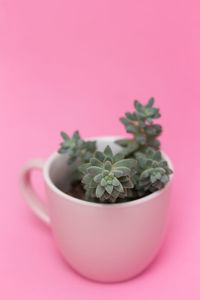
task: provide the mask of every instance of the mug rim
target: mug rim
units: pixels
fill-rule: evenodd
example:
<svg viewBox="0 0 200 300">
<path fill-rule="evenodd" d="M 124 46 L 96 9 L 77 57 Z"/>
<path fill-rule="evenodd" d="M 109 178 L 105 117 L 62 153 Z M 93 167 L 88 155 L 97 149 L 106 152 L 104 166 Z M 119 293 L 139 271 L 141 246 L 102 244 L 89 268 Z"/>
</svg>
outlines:
<svg viewBox="0 0 200 300">
<path fill-rule="evenodd" d="M 65 199 L 73 202 L 79 204 L 92 206 L 101 207 L 124 207 L 134 205 L 138 205 L 151 200 L 157 197 L 161 194 L 165 192 L 165 191 L 170 185 L 173 177 L 173 173 L 171 174 L 170 175 L 170 179 L 166 186 L 160 190 L 152 193 L 146 196 L 142 197 L 138 199 L 120 203 L 99 203 L 91 202 L 81 199 L 77 198 L 65 193 L 57 187 L 56 186 L 52 181 L 50 177 L 49 172 L 51 165 L 54 160 L 61 155 L 57 152 L 55 152 L 49 156 L 46 161 L 43 170 L 43 174 L 46 184 L 50 189 L 52 191 L 60 196 Z M 121 136 L 97 136 L 95 137 L 90 137 L 85 139 L 88 140 L 97 140 L 99 141 L 103 140 L 114 141 L 118 139 L 125 138 Z M 173 165 L 171 160 L 165 152 L 161 151 L 161 152 L 163 156 L 166 160 L 171 170 L 174 171 Z"/>
</svg>

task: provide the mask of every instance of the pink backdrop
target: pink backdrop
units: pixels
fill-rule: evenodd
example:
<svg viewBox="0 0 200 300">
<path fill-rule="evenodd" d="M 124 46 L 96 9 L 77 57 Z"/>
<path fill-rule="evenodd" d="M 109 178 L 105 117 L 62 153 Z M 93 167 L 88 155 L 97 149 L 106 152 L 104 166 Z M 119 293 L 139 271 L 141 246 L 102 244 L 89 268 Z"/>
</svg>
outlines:
<svg viewBox="0 0 200 300">
<path fill-rule="evenodd" d="M 200 89 L 199 85 L 200 65 L 199 55 L 200 51 L 200 11 L 199 1 L 170 1 L 146 0 L 134 1 L 94 0 L 52 1 L 42 0 L 28 1 L 0 0 L 0 102 L 1 167 L 0 252 L 0 299 L 8 300 L 65 299 L 107 300 L 114 299 L 139 300 L 200 299 L 200 191 L 200 140 L 199 136 L 200 124 Z M 24 203 L 18 189 L 18 174 L 21 166 L 29 158 L 48 155 L 57 149 L 59 141 L 59 131 L 63 129 L 70 133 L 75 129 L 80 128 L 83 136 L 88 136 L 124 133 L 123 127 L 118 121 L 118 117 L 131 108 L 133 97 L 145 101 L 151 96 L 155 97 L 163 115 L 162 122 L 165 129 L 162 139 L 163 149 L 171 156 L 176 170 L 172 202 L 172 215 L 168 237 L 160 255 L 151 267 L 139 277 L 131 281 L 119 284 L 106 285 L 90 282 L 71 271 L 59 256 L 50 231 L 33 216 Z"/>
</svg>

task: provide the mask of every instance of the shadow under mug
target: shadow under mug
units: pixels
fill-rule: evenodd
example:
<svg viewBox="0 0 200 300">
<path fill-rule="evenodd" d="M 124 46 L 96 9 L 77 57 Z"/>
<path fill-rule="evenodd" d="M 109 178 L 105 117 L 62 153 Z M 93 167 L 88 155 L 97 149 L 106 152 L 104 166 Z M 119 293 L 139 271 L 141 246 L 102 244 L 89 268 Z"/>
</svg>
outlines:
<svg viewBox="0 0 200 300">
<path fill-rule="evenodd" d="M 103 282 L 117 282 L 129 279 L 140 273 L 148 266 L 155 256 L 160 248 L 165 234 L 168 217 L 172 176 L 170 178 L 170 182 L 161 190 L 137 200 L 123 203 L 113 204 L 99 204 L 86 201 L 75 198 L 67 194 L 60 187 L 66 187 L 66 192 L 70 184 L 70 175 L 67 163 L 67 155 L 62 155 L 55 153 L 46 160 L 40 159 L 34 159 L 27 162 L 23 168 L 20 177 L 20 185 L 22 193 L 28 205 L 39 218 L 45 223 L 51 226 L 55 240 L 62 254 L 70 266 L 76 270 L 77 272 L 90 279 Z M 41 201 L 34 190 L 31 181 L 31 174 L 34 169 L 42 169 L 47 199 L 47 204 Z M 115 153 L 121 149 L 114 141 L 120 137 L 98 137 L 90 140 L 97 140 L 97 145 L 98 149 L 103 150 L 108 143 Z M 170 159 L 164 154 L 163 154 L 171 169 L 173 169 Z"/>
</svg>

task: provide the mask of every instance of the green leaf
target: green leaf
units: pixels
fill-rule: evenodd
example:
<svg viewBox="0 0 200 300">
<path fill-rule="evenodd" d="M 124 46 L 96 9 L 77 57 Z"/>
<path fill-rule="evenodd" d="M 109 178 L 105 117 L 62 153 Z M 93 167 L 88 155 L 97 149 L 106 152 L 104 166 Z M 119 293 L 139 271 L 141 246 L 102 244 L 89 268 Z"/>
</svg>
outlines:
<svg viewBox="0 0 200 300">
<path fill-rule="evenodd" d="M 148 141 L 149 145 L 150 146 L 158 149 L 160 146 L 160 141 L 159 141 L 155 139 L 154 140 L 150 140 Z"/>
<path fill-rule="evenodd" d="M 135 112 L 131 113 L 130 112 L 126 112 L 125 115 L 128 120 L 130 120 L 130 122 L 138 121 L 137 114 Z"/>
<path fill-rule="evenodd" d="M 151 168 L 153 163 L 154 162 L 150 159 L 147 159 L 145 165 L 146 168 Z"/>
<path fill-rule="evenodd" d="M 97 183 L 93 181 L 91 181 L 88 186 L 89 186 L 90 190 L 92 188 L 96 188 L 97 187 Z"/>
<path fill-rule="evenodd" d="M 103 162 L 105 158 L 105 156 L 102 152 L 98 151 L 96 151 L 94 155 L 96 159 L 101 160 L 99 161 Z"/>
<path fill-rule="evenodd" d="M 80 172 L 84 174 L 85 173 L 87 172 L 88 167 L 92 166 L 91 165 L 90 163 L 86 163 L 84 164 L 83 164 L 78 167 Z"/>
<path fill-rule="evenodd" d="M 143 169 L 145 168 L 146 160 L 146 159 L 142 157 L 138 157 L 137 160 L 138 166 Z"/>
<path fill-rule="evenodd" d="M 73 138 L 76 142 L 77 141 L 80 139 L 80 135 L 78 130 L 74 132 L 72 136 L 72 140 Z"/>
<path fill-rule="evenodd" d="M 153 155 L 154 160 L 159 161 L 162 159 L 162 156 L 160 151 L 157 151 L 154 155 L 154 157 Z"/>
<path fill-rule="evenodd" d="M 63 154 L 68 153 L 68 149 L 64 148 L 60 148 L 58 151 L 59 154 Z"/>
<path fill-rule="evenodd" d="M 84 175 L 84 177 L 82 179 L 82 183 L 85 184 L 89 184 L 92 180 L 93 178 L 94 177 L 89 174 L 88 174 Z"/>
<path fill-rule="evenodd" d="M 138 130 L 137 127 L 132 124 L 129 124 L 129 126 L 128 124 L 126 128 L 128 133 L 137 133 Z"/>
<path fill-rule="evenodd" d="M 133 117 L 132 113 L 128 112 L 125 113 L 126 118 L 132 121 L 132 115 Z"/>
<path fill-rule="evenodd" d="M 116 169 L 117 171 L 121 171 L 124 177 L 125 176 L 126 176 L 130 174 L 130 169 L 128 167 L 124 167 L 123 166 L 119 167 L 115 168 L 115 170 L 113 170 L 114 174 L 115 174 Z"/>
<path fill-rule="evenodd" d="M 97 198 L 101 198 L 103 195 L 105 191 L 105 190 L 102 186 L 98 185 L 96 189 L 96 196 Z"/>
<path fill-rule="evenodd" d="M 157 173 L 158 172 L 160 172 L 163 176 L 166 172 L 165 169 L 164 169 L 160 167 L 159 167 L 155 169 Z"/>
<path fill-rule="evenodd" d="M 100 184 L 101 186 L 105 187 L 107 185 L 107 181 L 103 178 L 102 177 Z"/>
<path fill-rule="evenodd" d="M 104 178 L 105 177 L 108 176 L 110 172 L 108 170 L 104 170 L 102 174 Z"/>
<path fill-rule="evenodd" d="M 113 171 L 114 175 L 118 178 L 125 175 L 122 175 L 125 173 L 121 170 L 115 169 Z"/>
<path fill-rule="evenodd" d="M 116 140 L 115 143 L 123 147 L 127 147 L 128 145 L 129 144 L 133 141 L 129 139 L 118 139 L 120 140 Z"/>
<path fill-rule="evenodd" d="M 137 135 L 136 139 L 139 144 L 141 145 L 145 145 L 146 141 L 146 136 L 143 134 L 139 134 L 141 135 Z"/>
<path fill-rule="evenodd" d="M 131 168 L 136 167 L 137 163 L 138 162 L 134 159 L 124 159 L 119 161 L 118 160 L 115 164 L 114 162 L 114 167 L 126 167 Z"/>
<path fill-rule="evenodd" d="M 156 176 L 157 180 L 160 180 L 162 176 L 160 173 L 158 173 L 154 176 Z"/>
<path fill-rule="evenodd" d="M 160 166 L 165 169 L 166 167 L 167 169 L 168 165 L 167 161 L 163 160 L 160 162 Z"/>
<path fill-rule="evenodd" d="M 140 179 L 143 180 L 148 178 L 150 174 L 149 170 L 148 169 L 144 171 L 143 171 L 140 176 Z"/>
<path fill-rule="evenodd" d="M 102 173 L 102 168 L 94 166 L 92 166 L 87 169 L 88 173 L 92 175 L 93 176 L 97 175 L 98 174 Z"/>
<path fill-rule="evenodd" d="M 161 116 L 160 112 L 156 112 L 154 115 L 154 119 L 155 117 L 156 119 L 161 117 Z"/>
<path fill-rule="evenodd" d="M 157 161 L 152 161 L 152 167 L 154 168 L 158 168 L 159 166 L 159 162 Z"/>
<path fill-rule="evenodd" d="M 104 166 L 105 170 L 106 170 L 110 171 L 112 167 L 112 165 L 110 161 L 106 161 L 104 164 Z"/>
<path fill-rule="evenodd" d="M 93 153 L 95 152 L 96 148 L 96 141 L 84 141 L 84 145 L 87 150 Z"/>
<path fill-rule="evenodd" d="M 154 115 L 159 114 L 159 109 L 157 108 L 152 108 L 152 114 Z"/>
<path fill-rule="evenodd" d="M 113 186 L 111 185 L 107 185 L 105 188 L 106 191 L 111 195 L 113 190 Z"/>
<path fill-rule="evenodd" d="M 112 151 L 109 145 L 108 144 L 104 150 L 104 155 L 109 156 L 107 157 L 112 157 L 113 155 Z"/>
<path fill-rule="evenodd" d="M 121 118 L 120 119 L 121 123 L 125 125 L 126 126 L 130 124 L 130 121 L 128 120 L 124 117 L 123 117 Z"/>
<path fill-rule="evenodd" d="M 169 181 L 169 177 L 167 175 L 163 175 L 161 179 L 161 182 L 165 184 Z"/>
<path fill-rule="evenodd" d="M 102 179 L 103 175 L 101 174 L 99 174 L 94 177 L 94 181 L 97 183 L 100 183 Z"/>
<path fill-rule="evenodd" d="M 139 112 L 142 112 L 143 111 L 143 107 L 141 103 L 139 101 L 135 100 L 134 101 L 134 105 L 135 109 Z"/>
<path fill-rule="evenodd" d="M 153 158 L 155 151 L 155 150 L 149 147 L 146 149 L 146 154 L 149 158 Z"/>
<path fill-rule="evenodd" d="M 103 165 L 103 163 L 99 160 L 94 157 L 93 156 L 90 160 L 91 165 L 93 166 L 102 167 Z"/>
<path fill-rule="evenodd" d="M 152 108 L 153 105 L 155 101 L 153 97 L 151 98 L 150 98 L 146 106 L 146 108 Z"/>
<path fill-rule="evenodd" d="M 118 152 L 118 153 L 114 155 L 114 162 L 116 162 L 123 159 L 124 158 L 124 154 L 122 152 Z"/>
<path fill-rule="evenodd" d="M 60 134 L 63 139 L 64 140 L 66 140 L 64 141 L 71 139 L 69 137 L 65 132 L 61 131 Z"/>
<path fill-rule="evenodd" d="M 121 183 L 119 184 L 121 185 L 115 186 L 115 190 L 116 190 L 121 193 L 124 192 L 124 189 Z"/>
<path fill-rule="evenodd" d="M 123 151 L 125 156 L 133 155 L 133 153 L 137 150 L 139 146 L 137 142 L 134 140 L 131 145 L 130 143 Z"/>
<path fill-rule="evenodd" d="M 156 182 L 157 180 L 156 176 L 152 175 L 151 174 L 150 179 L 152 184 Z"/>
<path fill-rule="evenodd" d="M 120 182 L 115 176 L 112 181 L 112 185 L 115 186 L 121 185 L 120 184 Z"/>
</svg>

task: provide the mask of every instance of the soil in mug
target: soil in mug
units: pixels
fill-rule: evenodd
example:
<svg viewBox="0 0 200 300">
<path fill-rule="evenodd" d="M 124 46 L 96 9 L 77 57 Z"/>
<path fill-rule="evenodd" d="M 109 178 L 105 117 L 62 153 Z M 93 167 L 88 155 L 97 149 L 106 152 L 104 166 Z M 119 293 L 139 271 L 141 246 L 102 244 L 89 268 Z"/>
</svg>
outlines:
<svg viewBox="0 0 200 300">
<path fill-rule="evenodd" d="M 71 183 L 69 190 L 68 194 L 69 192 L 69 196 L 70 195 L 76 198 L 80 199 L 84 199 L 85 197 L 85 192 L 82 185 L 80 181 L 75 181 Z"/>
</svg>

